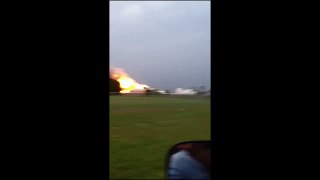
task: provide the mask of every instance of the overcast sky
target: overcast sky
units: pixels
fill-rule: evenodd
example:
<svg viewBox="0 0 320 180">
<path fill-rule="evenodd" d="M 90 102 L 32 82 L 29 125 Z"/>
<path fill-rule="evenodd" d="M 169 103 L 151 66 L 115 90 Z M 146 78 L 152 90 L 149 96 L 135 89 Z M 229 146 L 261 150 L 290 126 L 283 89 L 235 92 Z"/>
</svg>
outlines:
<svg viewBox="0 0 320 180">
<path fill-rule="evenodd" d="M 134 79 L 139 83 L 148 85 L 155 88 L 168 89 L 198 87 L 204 85 L 207 90 L 210 86 L 210 43 L 211 39 L 210 34 L 210 1 L 110 1 L 110 67 L 121 67 Z"/>
</svg>

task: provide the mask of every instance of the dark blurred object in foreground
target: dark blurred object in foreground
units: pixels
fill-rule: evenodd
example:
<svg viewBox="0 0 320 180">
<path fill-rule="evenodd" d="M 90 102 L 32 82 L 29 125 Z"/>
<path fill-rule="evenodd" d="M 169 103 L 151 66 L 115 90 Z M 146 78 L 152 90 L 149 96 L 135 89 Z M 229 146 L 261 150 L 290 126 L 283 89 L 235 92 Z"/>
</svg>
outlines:
<svg viewBox="0 0 320 180">
<path fill-rule="evenodd" d="M 210 141 L 196 141 L 192 142 L 179 143 L 173 146 L 169 151 L 167 158 L 166 167 L 167 179 L 211 179 L 211 145 Z"/>
</svg>

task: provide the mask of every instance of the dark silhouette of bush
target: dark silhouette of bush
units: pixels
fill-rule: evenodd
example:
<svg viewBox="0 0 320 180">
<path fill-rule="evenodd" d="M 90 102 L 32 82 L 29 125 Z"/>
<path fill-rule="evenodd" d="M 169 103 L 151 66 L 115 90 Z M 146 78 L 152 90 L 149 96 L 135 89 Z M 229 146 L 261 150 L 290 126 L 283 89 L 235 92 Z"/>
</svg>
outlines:
<svg viewBox="0 0 320 180">
<path fill-rule="evenodd" d="M 119 93 L 121 91 L 120 84 L 118 81 L 111 78 L 109 78 L 109 92 L 115 93 Z"/>
<path fill-rule="evenodd" d="M 145 95 L 160 95 L 162 94 L 156 91 L 157 90 L 152 90 L 148 88 L 145 88 L 146 92 L 145 90 Z"/>
<path fill-rule="evenodd" d="M 145 95 L 151 95 L 152 93 L 153 92 L 149 89 L 145 88 L 146 92 L 145 90 Z"/>
</svg>

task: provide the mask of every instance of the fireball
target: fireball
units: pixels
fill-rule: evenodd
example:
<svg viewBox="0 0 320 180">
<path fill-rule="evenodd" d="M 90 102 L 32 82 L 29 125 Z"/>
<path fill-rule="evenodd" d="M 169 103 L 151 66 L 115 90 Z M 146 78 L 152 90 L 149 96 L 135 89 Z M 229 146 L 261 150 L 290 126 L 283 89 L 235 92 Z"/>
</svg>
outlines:
<svg viewBox="0 0 320 180">
<path fill-rule="evenodd" d="M 118 81 L 120 84 L 121 89 L 120 93 L 131 93 L 136 90 L 140 92 L 142 91 L 145 92 L 145 89 L 148 88 L 149 88 L 149 86 L 142 84 L 137 83 L 134 79 L 129 76 L 123 69 L 119 68 L 112 68 L 110 72 L 110 76 L 114 79 Z"/>
</svg>

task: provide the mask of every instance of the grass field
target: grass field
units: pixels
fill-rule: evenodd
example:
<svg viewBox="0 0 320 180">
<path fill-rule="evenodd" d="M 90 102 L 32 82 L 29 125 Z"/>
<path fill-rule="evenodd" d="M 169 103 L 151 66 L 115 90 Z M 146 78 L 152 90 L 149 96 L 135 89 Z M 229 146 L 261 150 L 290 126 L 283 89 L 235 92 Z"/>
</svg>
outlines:
<svg viewBox="0 0 320 180">
<path fill-rule="evenodd" d="M 199 140 L 210 140 L 210 99 L 181 98 L 154 96 L 127 97 L 125 96 L 110 96 L 110 179 L 164 179 L 164 167 L 165 155 L 170 147 L 174 144 L 182 141 Z"/>
</svg>

